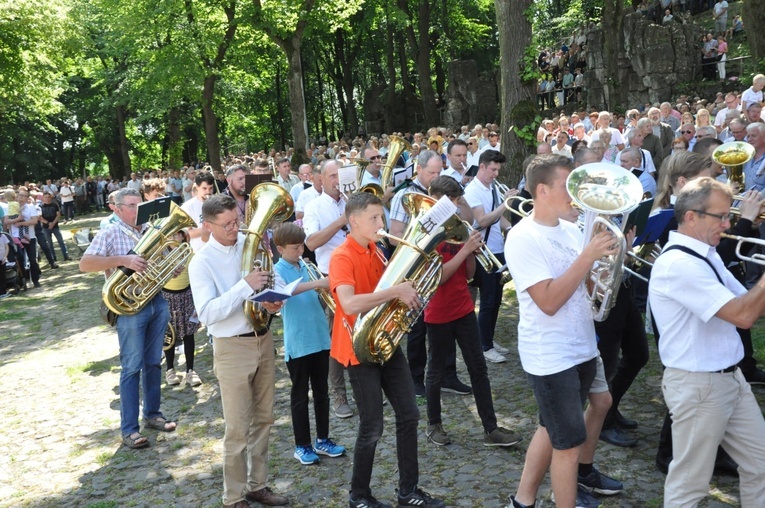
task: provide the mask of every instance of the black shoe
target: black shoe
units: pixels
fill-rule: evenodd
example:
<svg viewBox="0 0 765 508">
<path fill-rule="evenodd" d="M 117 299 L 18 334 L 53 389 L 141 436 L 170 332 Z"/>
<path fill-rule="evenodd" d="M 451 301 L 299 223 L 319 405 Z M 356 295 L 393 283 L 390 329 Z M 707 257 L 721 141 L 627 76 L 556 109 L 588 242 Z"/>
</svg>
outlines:
<svg viewBox="0 0 765 508">
<path fill-rule="evenodd" d="M 765 385 L 765 371 L 758 369 L 754 369 L 749 374 L 745 374 L 745 378 L 748 383 L 752 385 Z"/>
<path fill-rule="evenodd" d="M 49 265 L 49 267 L 52 269 L 58 269 L 59 267 L 59 265 L 54 262 Z"/>
<path fill-rule="evenodd" d="M 672 460 L 671 456 L 666 457 L 662 455 L 657 454 L 655 463 L 658 470 L 666 475 L 668 473 L 668 469 L 669 465 Z"/>
<path fill-rule="evenodd" d="M 426 394 L 424 382 L 421 380 L 414 379 L 413 381 L 414 385 L 414 391 L 416 396 L 424 397 Z"/>
<path fill-rule="evenodd" d="M 730 455 L 721 448 L 719 448 L 715 462 L 714 472 L 719 475 L 723 475 L 738 476 L 738 465 L 730 456 Z"/>
<path fill-rule="evenodd" d="M 634 438 L 625 433 L 620 428 L 612 428 L 610 429 L 602 429 L 600 435 L 600 440 L 604 441 L 613 445 L 621 447 L 634 447 L 637 443 L 637 439 Z"/>
<path fill-rule="evenodd" d="M 398 507 L 407 506 L 415 506 L 425 508 L 445 508 L 446 506 L 444 502 L 434 498 L 420 488 L 416 488 L 413 492 L 405 496 L 398 495 Z"/>
<path fill-rule="evenodd" d="M 535 508 L 535 503 L 534 503 L 530 505 L 525 505 L 519 502 L 511 495 L 510 498 L 511 504 L 507 507 L 505 508 Z"/>
<path fill-rule="evenodd" d="M 472 393 L 472 387 L 463 383 L 456 377 L 454 379 L 446 380 L 442 382 L 441 389 L 442 392 L 459 394 L 460 395 L 468 395 Z"/>
<path fill-rule="evenodd" d="M 71 258 L 67 256 L 67 257 L 64 258 L 65 261 L 72 261 L 72 258 Z"/>
<path fill-rule="evenodd" d="M 42 285 L 38 282 L 35 282 L 34 284 L 34 288 L 40 288 L 41 286 Z"/>
<path fill-rule="evenodd" d="M 614 413 L 613 418 L 616 425 L 622 429 L 634 429 L 638 428 L 638 423 L 634 420 L 626 417 L 620 413 L 618 409 Z"/>
<path fill-rule="evenodd" d="M 349 495 L 349 508 L 392 508 L 392 506 L 386 503 L 382 503 L 372 496 L 371 495 L 357 498 L 355 498 L 351 495 Z"/>
</svg>

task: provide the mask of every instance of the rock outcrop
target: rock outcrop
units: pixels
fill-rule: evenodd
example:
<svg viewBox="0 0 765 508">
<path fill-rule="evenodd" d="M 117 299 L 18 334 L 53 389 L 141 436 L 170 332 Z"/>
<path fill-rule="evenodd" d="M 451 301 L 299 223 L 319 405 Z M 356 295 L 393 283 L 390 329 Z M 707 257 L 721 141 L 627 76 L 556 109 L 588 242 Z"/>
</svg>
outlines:
<svg viewBox="0 0 765 508">
<path fill-rule="evenodd" d="M 587 101 L 591 107 L 612 107 L 622 104 L 639 105 L 665 101 L 676 95 L 675 88 L 681 83 L 692 81 L 700 63 L 700 40 L 704 33 L 703 28 L 693 24 L 670 23 L 662 26 L 653 23 L 638 13 L 629 13 L 624 18 L 621 49 L 618 56 L 618 71 L 616 76 L 609 76 L 604 61 L 604 37 L 613 37 L 615 34 L 606 34 L 599 24 L 588 33 L 587 71 L 585 75 L 585 86 L 587 90 Z"/>
</svg>

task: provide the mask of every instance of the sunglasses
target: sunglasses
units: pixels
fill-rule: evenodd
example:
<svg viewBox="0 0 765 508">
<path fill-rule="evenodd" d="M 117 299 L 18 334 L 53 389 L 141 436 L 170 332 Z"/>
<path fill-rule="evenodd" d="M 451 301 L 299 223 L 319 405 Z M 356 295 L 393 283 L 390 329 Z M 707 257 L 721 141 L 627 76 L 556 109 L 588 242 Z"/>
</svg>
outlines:
<svg viewBox="0 0 765 508">
<path fill-rule="evenodd" d="M 689 131 L 683 130 L 685 131 L 681 131 L 681 134 L 692 134 L 693 132 L 694 131 Z"/>
<path fill-rule="evenodd" d="M 372 160 L 380 160 L 381 158 L 381 156 L 379 155 L 375 155 L 377 156 L 373 156 L 368 159 Z"/>
</svg>

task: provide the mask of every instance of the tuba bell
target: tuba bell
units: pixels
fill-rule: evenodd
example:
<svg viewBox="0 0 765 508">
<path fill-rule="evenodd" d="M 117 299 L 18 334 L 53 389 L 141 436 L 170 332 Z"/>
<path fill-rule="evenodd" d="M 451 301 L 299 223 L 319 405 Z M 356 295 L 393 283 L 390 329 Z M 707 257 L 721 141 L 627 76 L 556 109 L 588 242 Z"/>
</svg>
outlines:
<svg viewBox="0 0 765 508">
<path fill-rule="evenodd" d="M 626 224 L 626 215 L 637 207 L 643 197 L 643 188 L 638 178 L 628 171 L 616 165 L 607 163 L 592 163 L 580 166 L 569 174 L 566 185 L 574 206 L 584 212 L 584 245 L 588 244 L 594 235 L 607 229 L 614 235 L 617 243 L 616 253 L 602 258 L 596 262 L 588 277 L 592 284 L 592 289 L 589 294 L 595 321 L 604 321 L 615 303 L 624 270 L 623 265 L 627 250 L 626 240 L 622 229 Z"/>
<path fill-rule="evenodd" d="M 728 184 L 732 186 L 737 186 L 733 193 L 742 192 L 745 188 L 745 176 L 743 172 L 743 166 L 754 157 L 756 149 L 750 144 L 742 141 L 735 141 L 720 145 L 713 151 L 712 156 L 713 160 L 725 168 L 728 176 Z"/>
<path fill-rule="evenodd" d="M 251 218 L 248 228 L 244 231 L 246 235 L 243 251 L 241 268 L 242 277 L 246 277 L 252 270 L 257 269 L 273 274 L 273 263 L 270 251 L 263 243 L 264 234 L 272 222 L 282 222 L 292 215 L 294 206 L 291 195 L 277 184 L 270 182 L 265 182 L 256 186 L 251 192 L 249 198 L 249 204 L 251 211 Z M 245 300 L 243 305 L 245 317 L 255 330 L 261 329 L 268 325 L 269 315 L 260 303 Z"/>
<path fill-rule="evenodd" d="M 162 288 L 175 274 L 176 268 L 186 262 L 192 251 L 188 243 L 173 241 L 172 236 L 181 229 L 197 226 L 195 221 L 175 203 L 171 202 L 170 215 L 154 222 L 130 252 L 141 256 L 147 261 L 148 267 L 142 274 L 125 267 L 118 267 L 106 281 L 102 289 L 102 295 L 105 305 L 117 315 L 133 315 L 139 312 Z"/>
<path fill-rule="evenodd" d="M 420 309 L 409 309 L 401 300 L 395 299 L 373 309 L 357 318 L 352 329 L 349 323 L 344 323 L 351 333 L 353 349 L 358 360 L 363 363 L 383 363 L 390 359 L 404 336 L 408 333 L 439 286 L 442 272 L 442 259 L 435 249 L 443 241 L 454 243 L 464 243 L 469 235 L 466 225 L 458 215 L 454 214 L 441 226 L 426 230 L 418 220 L 434 205 L 435 200 L 423 194 L 411 193 L 404 195 L 402 202 L 411 218 L 402 238 L 396 238 L 382 230 L 377 233 L 397 240 L 398 245 L 375 289 L 379 291 L 410 280 L 422 301 Z"/>
<path fill-rule="evenodd" d="M 389 137 L 390 143 L 386 162 L 381 171 L 381 175 L 382 187 L 384 192 L 393 187 L 393 170 L 399 158 L 403 153 L 405 151 L 411 151 L 411 146 L 404 138 L 393 135 Z"/>
</svg>

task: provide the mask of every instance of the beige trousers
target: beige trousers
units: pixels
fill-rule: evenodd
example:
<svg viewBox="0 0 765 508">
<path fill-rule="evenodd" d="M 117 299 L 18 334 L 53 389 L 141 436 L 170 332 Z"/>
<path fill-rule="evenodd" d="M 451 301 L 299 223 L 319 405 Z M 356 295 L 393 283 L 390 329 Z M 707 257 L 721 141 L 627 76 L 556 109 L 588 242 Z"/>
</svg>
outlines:
<svg viewBox="0 0 765 508">
<path fill-rule="evenodd" d="M 274 422 L 273 410 L 274 402 L 275 364 L 273 338 L 270 331 L 260 337 L 214 337 L 214 372 L 219 381 L 225 424 L 223 471 L 224 488 L 223 504 L 232 504 L 242 500 L 246 492 L 259 490 L 265 487 L 267 480 L 268 441 L 271 426 Z"/>
<path fill-rule="evenodd" d="M 662 391 L 672 417 L 673 458 L 670 464 L 664 491 L 664 508 L 694 508 L 709 492 L 709 485 L 713 472 L 718 445 L 722 446 L 739 465 L 740 491 L 740 500 L 742 508 L 762 508 L 765 504 L 765 421 L 754 396 L 740 369 L 730 373 L 700 373 L 668 368 L 664 372 Z"/>
</svg>

